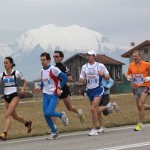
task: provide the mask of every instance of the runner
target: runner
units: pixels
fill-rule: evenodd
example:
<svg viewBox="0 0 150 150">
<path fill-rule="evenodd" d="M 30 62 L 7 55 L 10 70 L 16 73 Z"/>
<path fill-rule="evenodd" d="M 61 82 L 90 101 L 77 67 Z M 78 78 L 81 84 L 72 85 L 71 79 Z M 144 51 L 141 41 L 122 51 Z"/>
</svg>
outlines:
<svg viewBox="0 0 150 150">
<path fill-rule="evenodd" d="M 117 103 L 113 102 L 109 102 L 110 100 L 109 96 L 110 92 L 110 88 L 114 85 L 114 82 L 112 78 L 110 78 L 107 80 L 104 78 L 102 78 L 102 84 L 104 88 L 104 92 L 102 96 L 102 98 L 99 105 L 100 106 L 99 109 L 98 119 L 100 126 L 100 128 L 96 131 L 99 133 L 104 132 L 106 131 L 104 123 L 102 117 L 102 113 L 103 111 L 103 115 L 108 116 L 114 109 L 117 112 L 119 112 L 119 107 Z"/>
<path fill-rule="evenodd" d="M 109 80 L 109 73 L 104 65 L 95 61 L 96 57 L 96 52 L 93 50 L 91 50 L 87 52 L 87 57 L 88 63 L 82 66 L 81 72 L 80 75 L 80 82 L 88 84 L 86 86 L 87 95 L 89 98 L 91 106 L 92 122 L 93 125 L 91 131 L 89 132 L 89 136 L 94 135 L 98 135 L 97 128 L 96 130 L 96 125 L 98 121 L 98 113 L 99 104 L 103 94 L 104 90 L 104 88 L 102 86 L 101 79 L 102 81 L 102 76 L 99 75 L 103 74 L 107 80 L 108 78 Z"/>
<path fill-rule="evenodd" d="M 110 89 L 114 84 L 114 82 L 112 78 L 110 78 L 107 80 L 104 78 L 102 78 L 102 85 L 104 88 L 104 92 L 102 96 L 102 98 L 99 104 L 99 110 L 98 119 L 100 127 L 99 128 L 97 131 L 99 133 L 105 132 L 106 131 L 104 123 L 103 124 L 102 114 L 102 112 L 104 116 L 107 116 L 115 110 L 117 112 L 121 111 L 120 110 L 118 104 L 115 102 L 110 102 L 109 93 L 110 95 Z M 82 91 L 82 95 L 85 97 L 87 97 L 86 89 L 83 93 Z"/>
<path fill-rule="evenodd" d="M 133 59 L 133 60 L 132 64 L 131 62 L 128 68 L 127 75 L 126 73 L 127 80 L 133 83 L 133 92 L 136 100 L 136 104 L 139 112 L 139 123 L 137 123 L 134 129 L 135 131 L 139 131 L 142 130 L 142 126 L 144 119 L 144 114 L 145 110 L 149 110 L 150 109 L 150 105 L 145 104 L 147 96 L 148 96 L 148 92 L 150 88 L 150 76 L 148 76 L 148 75 L 150 71 L 150 63 L 143 61 L 139 52 L 140 51 L 134 51 L 132 55 Z"/>
<path fill-rule="evenodd" d="M 57 129 L 56 129 L 52 120 L 51 117 L 59 117 L 62 121 L 65 126 L 69 125 L 68 124 L 68 119 L 65 113 L 66 112 L 55 112 L 55 110 L 57 103 L 58 99 L 58 95 L 61 95 L 62 91 L 62 87 L 64 86 L 67 81 L 67 76 L 56 67 L 50 65 L 50 57 L 49 53 L 43 52 L 40 57 L 43 68 L 41 71 L 41 86 L 35 88 L 34 92 L 39 92 L 42 88 L 43 94 L 43 110 L 45 119 L 52 132 L 49 137 L 48 140 L 50 139 L 54 139 L 58 138 L 58 136 Z M 61 82 L 60 80 L 61 78 Z"/>
<path fill-rule="evenodd" d="M 26 87 L 26 81 L 22 74 L 18 71 L 17 70 L 13 70 L 13 68 L 15 65 L 13 59 L 10 57 L 6 57 L 4 60 L 4 62 L 5 72 L 1 73 L 0 75 L 0 79 L 4 86 L 4 94 L 3 98 L 4 98 L 7 111 L 6 110 L 5 117 L 6 119 L 5 124 L 5 128 L 3 133 L 1 134 L 0 139 L 3 140 L 7 140 L 7 135 L 11 125 L 11 117 L 16 120 L 24 124 L 27 128 L 27 132 L 30 133 L 32 129 L 31 127 L 32 123 L 32 121 L 25 121 L 25 119 L 17 114 L 16 109 L 17 106 L 19 102 L 19 97 L 17 91 L 17 79 L 21 79 L 23 82 L 23 86 L 21 90 L 20 91 L 20 95 L 24 95 L 24 91 Z"/>
<path fill-rule="evenodd" d="M 71 111 L 77 114 L 79 117 L 81 123 L 84 123 L 84 116 L 82 110 L 83 109 L 78 109 L 78 111 L 76 107 L 72 105 L 72 102 L 70 97 L 71 95 L 69 88 L 66 83 L 62 88 L 63 93 L 59 96 L 59 99 L 62 99 L 68 111 Z M 72 77 L 69 70 L 62 62 L 62 61 L 64 57 L 64 55 L 62 51 L 55 51 L 53 56 L 54 60 L 55 64 L 56 62 L 56 67 L 60 69 L 63 73 L 67 74 L 68 78 L 68 81 L 72 81 Z"/>
</svg>

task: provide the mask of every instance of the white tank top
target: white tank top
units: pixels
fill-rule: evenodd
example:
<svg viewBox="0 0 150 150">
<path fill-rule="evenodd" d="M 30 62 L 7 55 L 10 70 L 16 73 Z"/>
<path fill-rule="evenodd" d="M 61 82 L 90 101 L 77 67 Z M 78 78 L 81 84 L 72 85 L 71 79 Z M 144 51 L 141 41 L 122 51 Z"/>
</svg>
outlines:
<svg viewBox="0 0 150 150">
<path fill-rule="evenodd" d="M 16 79 L 24 80 L 25 79 L 23 75 L 18 71 L 16 70 L 12 70 L 12 72 L 9 76 L 6 72 L 6 71 L 0 74 L 0 81 L 3 82 L 4 86 L 4 94 L 7 95 L 17 92 L 17 83 Z"/>
<path fill-rule="evenodd" d="M 83 64 L 80 75 L 81 80 L 82 78 L 86 78 L 87 80 L 87 84 L 86 89 L 90 89 L 97 88 L 99 86 L 101 86 L 101 77 L 99 75 L 99 71 L 103 72 L 104 75 L 109 74 L 108 70 L 106 68 L 103 64 L 96 62 L 95 63 L 91 65 L 91 64 L 88 63 L 84 65 Z"/>
</svg>

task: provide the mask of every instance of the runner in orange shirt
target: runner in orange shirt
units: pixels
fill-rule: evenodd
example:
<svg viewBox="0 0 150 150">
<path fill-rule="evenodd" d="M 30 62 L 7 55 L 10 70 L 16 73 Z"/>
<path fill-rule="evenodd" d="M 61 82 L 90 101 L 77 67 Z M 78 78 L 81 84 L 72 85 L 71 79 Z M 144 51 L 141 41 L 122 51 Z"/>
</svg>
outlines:
<svg viewBox="0 0 150 150">
<path fill-rule="evenodd" d="M 144 114 L 145 110 L 146 110 L 150 109 L 150 105 L 145 104 L 148 93 L 150 89 L 150 76 L 148 76 L 148 75 L 150 71 L 150 63 L 143 61 L 139 52 L 140 51 L 134 51 L 132 55 L 133 59 L 133 61 L 129 66 L 126 76 L 128 81 L 131 81 L 133 84 L 133 91 L 136 101 L 137 106 L 139 113 L 139 120 L 140 122 L 135 125 L 134 131 L 138 131 L 142 130 L 142 124 L 144 120 Z"/>
</svg>

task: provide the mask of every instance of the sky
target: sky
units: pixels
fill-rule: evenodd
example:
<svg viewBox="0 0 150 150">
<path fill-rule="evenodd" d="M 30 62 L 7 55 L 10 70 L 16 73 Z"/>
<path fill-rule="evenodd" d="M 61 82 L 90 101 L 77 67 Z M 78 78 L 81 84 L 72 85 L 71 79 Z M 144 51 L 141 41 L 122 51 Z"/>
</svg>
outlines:
<svg viewBox="0 0 150 150">
<path fill-rule="evenodd" d="M 49 24 L 54 24 L 57 26 L 64 27 L 73 25 L 77 25 L 88 28 L 95 31 L 99 32 L 107 36 L 108 40 L 118 46 L 130 46 L 130 42 L 135 42 L 137 45 L 146 40 L 150 40 L 150 10 L 149 8 L 150 4 L 150 0 L 0 0 L 0 43 L 4 43 L 8 44 L 15 41 L 20 35 L 27 31 L 31 29 L 39 28 L 41 26 Z"/>
</svg>

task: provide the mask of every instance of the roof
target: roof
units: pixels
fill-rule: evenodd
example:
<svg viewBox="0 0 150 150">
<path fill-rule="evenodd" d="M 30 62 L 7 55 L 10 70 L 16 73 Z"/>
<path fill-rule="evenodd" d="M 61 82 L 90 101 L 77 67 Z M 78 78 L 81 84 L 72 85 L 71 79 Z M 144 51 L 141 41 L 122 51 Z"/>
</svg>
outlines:
<svg viewBox="0 0 150 150">
<path fill-rule="evenodd" d="M 108 65 L 125 65 L 125 64 L 112 58 L 107 56 L 103 54 L 97 54 L 96 58 L 96 62 L 97 61 L 103 64 Z M 69 58 L 62 63 L 65 63 L 69 61 L 73 58 L 77 56 L 78 56 L 82 57 L 86 59 L 86 53 L 78 53 L 74 55 Z"/>
<path fill-rule="evenodd" d="M 132 55 L 133 51 L 137 50 L 146 45 L 150 45 L 150 40 L 147 40 L 138 45 L 133 48 L 120 56 L 127 58 L 128 58 Z"/>
</svg>

